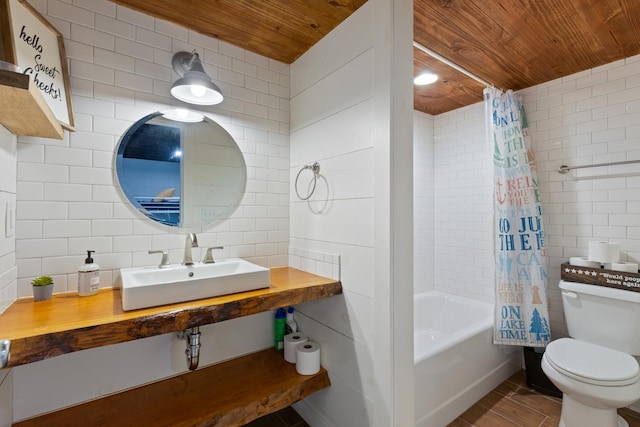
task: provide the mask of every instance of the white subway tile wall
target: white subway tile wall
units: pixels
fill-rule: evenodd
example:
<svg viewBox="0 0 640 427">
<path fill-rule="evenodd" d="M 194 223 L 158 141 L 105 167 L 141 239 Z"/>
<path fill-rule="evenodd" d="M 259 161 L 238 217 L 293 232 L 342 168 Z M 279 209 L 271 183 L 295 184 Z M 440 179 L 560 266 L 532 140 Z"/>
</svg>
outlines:
<svg viewBox="0 0 640 427">
<path fill-rule="evenodd" d="M 413 153 L 414 195 L 414 294 L 434 290 L 434 195 L 434 120 L 433 116 L 414 111 L 414 149 Z"/>
<path fill-rule="evenodd" d="M 289 247 L 289 266 L 295 268 L 308 272 L 336 280 L 340 280 L 340 255 L 316 251 L 293 247 Z"/>
<path fill-rule="evenodd" d="M 177 77 L 171 67 L 172 54 L 179 50 L 197 50 L 207 71 L 220 86 L 225 96 L 222 105 L 201 108 L 234 136 L 245 156 L 248 169 L 247 194 L 229 222 L 208 228 L 198 235 L 201 246 L 226 245 L 221 256 L 241 256 L 268 267 L 287 265 L 289 237 L 289 66 L 234 47 L 219 41 L 103 0 L 76 0 L 70 1 L 40 0 L 32 4 L 64 34 L 69 66 L 77 132 L 66 132 L 63 141 L 22 137 L 18 139 L 17 170 L 18 190 L 16 236 L 18 276 L 18 297 L 32 294 L 29 284 L 32 277 L 42 274 L 54 275 L 56 292 L 75 291 L 78 267 L 83 261 L 86 248 L 96 250 L 95 259 L 102 267 L 101 285 L 112 286 L 119 268 L 149 264 L 157 261 L 146 252 L 152 249 L 169 249 L 172 262 L 178 262 L 184 242 L 179 232 L 151 223 L 125 204 L 113 181 L 114 152 L 120 137 L 132 123 L 149 113 L 179 105 L 169 94 L 170 83 Z"/>
<path fill-rule="evenodd" d="M 560 278 L 560 264 L 573 256 L 586 256 L 589 240 L 607 240 L 621 243 L 621 259 L 636 262 L 640 259 L 640 241 L 634 233 L 640 226 L 640 212 L 637 208 L 640 197 L 640 164 L 572 170 L 567 176 L 556 172 L 560 165 L 588 165 L 621 160 L 640 160 L 640 136 L 636 131 L 640 122 L 640 56 L 635 56 L 521 91 L 527 111 L 535 112 L 536 120 L 529 120 L 541 191 L 545 223 L 550 225 L 546 237 L 549 253 L 550 314 L 552 331 L 558 335 L 566 335 L 566 326 L 562 312 L 561 296 L 557 285 Z M 545 101 L 552 99 L 556 102 L 553 106 Z"/>
<path fill-rule="evenodd" d="M 0 227 L 4 231 L 0 231 L 0 313 L 4 312 L 17 298 L 17 280 L 18 270 L 16 266 L 16 248 L 15 241 L 16 237 L 15 220 L 17 184 L 16 179 L 17 137 L 0 125 Z M 13 421 L 13 391 L 14 387 L 13 378 L 13 370 L 9 369 L 0 370 L 0 425 L 10 426 Z M 1 340 L 7 337 L 0 337 Z"/>
<path fill-rule="evenodd" d="M 0 255 L 0 314 L 17 298 L 17 270 L 15 266 L 16 256 L 16 247 L 15 243 L 16 235 L 15 223 L 16 205 L 16 166 L 17 148 L 16 137 L 0 125 L 0 228 Z M 4 418 L 0 415 L 0 425 Z"/>
<path fill-rule="evenodd" d="M 0 168 L 14 184 L 9 188 L 0 187 L 0 213 L 4 212 L 4 194 L 18 206 L 15 236 L 5 254 L 5 240 L 0 237 L 0 304 L 31 294 L 30 278 L 42 274 L 54 275 L 56 292 L 77 290 L 77 270 L 85 258 L 87 249 L 95 250 L 95 260 L 101 267 L 101 286 L 117 285 L 119 268 L 159 263 L 157 256 L 148 254 L 149 250 L 167 249 L 172 262 L 180 262 L 184 248 L 184 233 L 146 220 L 123 200 L 113 176 L 114 153 L 121 134 L 134 122 L 152 112 L 182 105 L 168 95 L 171 82 L 178 77 L 171 70 L 171 57 L 175 51 L 197 49 L 207 71 L 221 87 L 226 100 L 218 106 L 200 108 L 219 123 L 235 138 L 247 161 L 247 192 L 231 219 L 197 233 L 201 247 L 224 245 L 219 257 L 243 257 L 267 267 L 288 265 L 289 224 L 289 66 L 119 6 L 105 0 L 35 0 L 29 2 L 63 33 L 69 60 L 76 132 L 66 132 L 63 141 L 24 137 L 17 138 L 0 133 L 0 143 L 13 147 L 13 156 L 7 166 L 0 155 Z M 0 421 L 7 424 L 186 371 L 183 343 L 170 333 L 153 338 L 66 355 L 13 369 L 16 387 L 6 380 L 0 391 L 13 390 L 13 415 Z M 265 313 L 203 327 L 201 366 L 271 346 L 271 313 Z M 108 364 L 102 377 L 95 379 L 95 360 Z M 194 257 L 202 258 L 203 249 L 194 248 Z"/>
<path fill-rule="evenodd" d="M 436 116 L 434 122 L 434 281 L 435 289 L 493 303 L 492 197 L 492 168 L 485 134 L 483 105 L 481 103 Z"/>
<path fill-rule="evenodd" d="M 551 327 L 555 336 L 567 335 L 559 290 L 560 264 L 573 256 L 586 256 L 589 240 L 607 240 L 621 243 L 622 260 L 638 262 L 640 257 L 640 168 L 638 164 L 574 170 L 565 176 L 556 172 L 560 165 L 585 165 L 624 160 L 640 160 L 640 55 L 629 58 L 520 91 L 524 100 L 530 128 L 543 206 L 546 241 L 549 258 L 549 288 Z M 435 275 L 435 288 L 492 302 L 493 280 L 491 182 L 490 148 L 484 141 L 484 115 L 482 103 L 435 117 Z"/>
</svg>

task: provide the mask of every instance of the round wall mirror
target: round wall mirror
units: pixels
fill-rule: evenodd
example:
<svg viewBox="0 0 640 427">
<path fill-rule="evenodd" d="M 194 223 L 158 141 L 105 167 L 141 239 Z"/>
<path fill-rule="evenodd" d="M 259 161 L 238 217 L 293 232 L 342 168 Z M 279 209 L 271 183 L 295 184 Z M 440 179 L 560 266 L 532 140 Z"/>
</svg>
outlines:
<svg viewBox="0 0 640 427">
<path fill-rule="evenodd" d="M 243 155 L 230 134 L 218 124 L 207 117 L 197 122 L 184 122 L 170 119 L 168 115 L 158 112 L 144 117 L 132 125 L 123 136 L 118 145 L 115 164 L 115 175 L 123 193 L 134 208 L 151 219 L 168 226 L 191 228 L 210 224 L 229 217 L 238 206 L 244 193 L 246 184 L 246 167 Z"/>
</svg>

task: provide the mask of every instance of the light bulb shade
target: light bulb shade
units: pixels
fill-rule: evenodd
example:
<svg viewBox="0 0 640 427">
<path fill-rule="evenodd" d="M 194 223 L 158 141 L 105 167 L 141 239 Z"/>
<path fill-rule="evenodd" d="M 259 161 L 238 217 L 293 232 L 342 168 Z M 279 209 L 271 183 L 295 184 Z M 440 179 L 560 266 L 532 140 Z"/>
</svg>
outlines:
<svg viewBox="0 0 640 427">
<path fill-rule="evenodd" d="M 218 86 L 212 82 L 210 77 L 205 72 L 197 53 L 179 52 L 174 55 L 172 60 L 172 64 L 175 71 L 181 78 L 175 81 L 172 85 L 170 92 L 175 98 L 188 103 L 199 105 L 214 105 L 222 102 L 224 98 Z"/>
<path fill-rule="evenodd" d="M 218 86 L 209 80 L 190 77 L 188 72 L 184 77 L 177 80 L 173 84 L 170 91 L 173 96 L 178 99 L 185 102 L 198 105 L 212 105 L 219 104 L 224 99 Z M 191 86 L 196 86 L 199 90 L 193 90 Z M 201 92 L 203 96 L 198 96 Z M 201 91 L 203 87 L 205 91 Z"/>
<path fill-rule="evenodd" d="M 193 111 L 182 108 L 177 108 L 173 109 L 165 110 L 160 112 L 164 117 L 170 120 L 189 123 L 193 123 L 200 122 L 204 120 L 204 115 Z"/>
</svg>

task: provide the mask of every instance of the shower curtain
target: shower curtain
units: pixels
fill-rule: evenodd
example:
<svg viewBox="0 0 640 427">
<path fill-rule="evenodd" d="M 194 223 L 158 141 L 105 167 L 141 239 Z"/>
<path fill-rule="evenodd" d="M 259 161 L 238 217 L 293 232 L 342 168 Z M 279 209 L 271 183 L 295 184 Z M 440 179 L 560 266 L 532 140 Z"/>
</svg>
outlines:
<svg viewBox="0 0 640 427">
<path fill-rule="evenodd" d="M 488 139 L 492 146 L 494 173 L 494 250 L 496 280 L 495 297 L 494 343 L 500 344 L 544 347 L 550 341 L 550 330 L 548 318 L 546 250 L 540 198 L 534 160 L 524 108 L 521 97 L 510 90 L 505 92 L 495 88 L 486 88 L 484 92 Z"/>
</svg>

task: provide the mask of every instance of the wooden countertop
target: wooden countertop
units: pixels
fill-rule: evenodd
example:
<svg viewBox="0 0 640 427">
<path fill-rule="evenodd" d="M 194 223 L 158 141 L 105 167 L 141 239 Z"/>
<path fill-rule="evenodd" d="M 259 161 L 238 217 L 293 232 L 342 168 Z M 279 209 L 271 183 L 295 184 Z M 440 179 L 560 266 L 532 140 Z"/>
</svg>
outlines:
<svg viewBox="0 0 640 427">
<path fill-rule="evenodd" d="M 32 298 L 22 298 L 13 303 L 0 317 L 0 339 L 9 339 L 11 344 L 9 367 L 25 364 L 76 351 L 124 342 L 147 337 L 184 330 L 193 327 L 222 321 L 341 294 L 341 282 L 287 267 L 271 269 L 271 287 L 264 289 L 181 303 L 126 312 L 122 310 L 120 289 L 101 289 L 97 295 L 86 297 L 78 297 L 76 292 L 57 294 L 49 301 L 33 302 Z"/>
</svg>

